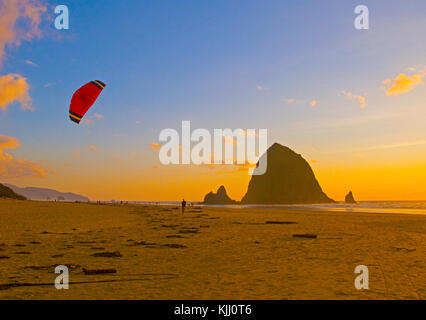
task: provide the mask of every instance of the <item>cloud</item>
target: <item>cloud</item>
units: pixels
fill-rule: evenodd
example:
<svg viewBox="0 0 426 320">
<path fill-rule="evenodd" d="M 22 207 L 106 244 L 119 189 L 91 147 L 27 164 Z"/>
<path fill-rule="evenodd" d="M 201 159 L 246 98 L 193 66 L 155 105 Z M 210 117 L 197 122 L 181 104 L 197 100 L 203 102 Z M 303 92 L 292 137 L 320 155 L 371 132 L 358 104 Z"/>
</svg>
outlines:
<svg viewBox="0 0 426 320">
<path fill-rule="evenodd" d="M 390 149 L 404 147 L 417 146 L 422 145 L 426 145 L 426 140 L 418 140 L 416 141 L 412 141 L 397 143 L 393 144 L 381 145 L 372 146 L 365 149 L 366 150 L 377 150 Z"/>
<path fill-rule="evenodd" d="M 8 106 L 14 102 L 17 102 L 21 104 L 22 109 L 27 110 L 34 110 L 31 99 L 28 93 L 29 89 L 27 79 L 17 74 L 9 74 L 4 76 L 0 76 L 0 109 L 6 110 Z"/>
<path fill-rule="evenodd" d="M 38 164 L 26 159 L 16 159 L 11 155 L 3 152 L 4 149 L 13 149 L 17 148 L 21 145 L 18 139 L 8 136 L 0 135 L 0 178 L 5 179 L 24 177 L 38 177 L 43 178 L 49 173 L 53 173 L 53 170 L 44 168 L 42 165 Z"/>
<path fill-rule="evenodd" d="M 85 149 L 93 151 L 98 151 L 98 150 L 95 146 L 91 145 L 87 145 L 89 146 L 85 146 Z"/>
<path fill-rule="evenodd" d="M 84 124 L 93 124 L 93 120 L 92 120 L 88 118 L 84 118 L 83 121 Z"/>
<path fill-rule="evenodd" d="M 316 100 L 312 100 L 310 104 L 311 104 L 312 107 L 315 107 L 317 105 L 318 101 Z"/>
<path fill-rule="evenodd" d="M 357 100 L 360 104 L 361 108 L 365 108 L 367 106 L 365 97 L 364 97 L 360 95 L 353 94 L 352 92 L 341 91 L 341 94 L 345 95 L 348 99 L 353 100 Z"/>
<path fill-rule="evenodd" d="M 31 41 L 32 39 L 41 37 L 41 32 L 39 28 L 42 14 L 46 11 L 46 7 L 38 0 L 1 0 L 0 21 L 0 66 L 1 68 L 5 52 L 6 47 L 13 46 L 19 46 L 22 41 Z"/>
<path fill-rule="evenodd" d="M 257 91 L 264 91 L 269 90 L 261 85 L 257 85 L 256 88 Z"/>
<path fill-rule="evenodd" d="M 292 104 L 296 102 L 296 100 L 292 98 L 286 98 L 285 100 L 284 98 L 284 102 L 289 103 L 287 104 Z"/>
<path fill-rule="evenodd" d="M 100 113 L 96 113 L 90 117 L 83 118 L 83 123 L 85 124 L 89 124 L 87 125 L 93 124 L 95 120 L 100 120 L 104 118 L 103 115 L 99 114 Z"/>
<path fill-rule="evenodd" d="M 4 149 L 14 149 L 18 148 L 21 144 L 20 144 L 19 140 L 13 137 L 6 136 L 2 135 L 0 135 L 0 151 L 2 151 Z"/>
<path fill-rule="evenodd" d="M 400 95 L 408 92 L 414 89 L 414 87 L 418 85 L 423 83 L 423 78 L 425 77 L 426 73 L 418 73 L 420 74 L 415 74 L 411 76 L 408 76 L 404 74 L 399 74 L 396 78 L 392 79 L 387 79 L 382 82 L 385 86 L 386 91 L 386 95 L 390 96 L 393 95 Z"/>
<path fill-rule="evenodd" d="M 25 60 L 25 63 L 32 66 L 37 67 L 38 67 L 38 64 L 37 64 L 30 60 Z"/>
<path fill-rule="evenodd" d="M 156 142 L 152 142 L 150 145 L 150 148 L 153 150 L 159 150 L 161 149 L 161 145 Z"/>
<path fill-rule="evenodd" d="M 100 120 L 104 118 L 104 116 L 102 114 L 96 113 L 92 116 L 94 119 Z"/>
</svg>

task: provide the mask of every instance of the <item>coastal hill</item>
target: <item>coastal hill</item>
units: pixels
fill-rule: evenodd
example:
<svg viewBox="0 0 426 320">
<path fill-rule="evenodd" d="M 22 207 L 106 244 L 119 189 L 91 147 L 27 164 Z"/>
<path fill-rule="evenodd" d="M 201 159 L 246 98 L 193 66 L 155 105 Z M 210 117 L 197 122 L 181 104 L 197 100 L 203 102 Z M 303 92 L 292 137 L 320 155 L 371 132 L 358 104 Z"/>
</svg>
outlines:
<svg viewBox="0 0 426 320">
<path fill-rule="evenodd" d="M 65 193 L 61 192 L 51 189 L 44 188 L 28 187 L 22 188 L 9 184 L 3 184 L 7 187 L 13 190 L 14 192 L 24 196 L 25 197 L 30 200 L 45 201 L 51 201 L 55 200 L 64 201 L 75 201 L 88 202 L 89 200 L 87 197 L 80 195 L 72 193 Z"/>
<path fill-rule="evenodd" d="M 1 184 L 0 185 L 0 198 L 5 198 L 21 200 L 26 200 L 26 198 L 16 193 L 10 188 Z"/>
<path fill-rule="evenodd" d="M 222 184 L 222 186 L 220 186 L 216 193 L 210 192 L 204 197 L 203 205 L 204 204 L 234 204 L 238 203 L 234 200 L 230 199 L 227 193 L 225 188 Z"/>
<path fill-rule="evenodd" d="M 275 142 L 262 157 L 267 156 L 267 170 L 265 174 L 261 175 L 253 175 L 249 183 L 247 192 L 240 202 L 243 204 L 295 204 L 318 203 L 331 203 L 335 202 L 324 193 L 316 178 L 312 169 L 308 163 L 301 155 L 296 153 L 289 148 Z"/>
</svg>

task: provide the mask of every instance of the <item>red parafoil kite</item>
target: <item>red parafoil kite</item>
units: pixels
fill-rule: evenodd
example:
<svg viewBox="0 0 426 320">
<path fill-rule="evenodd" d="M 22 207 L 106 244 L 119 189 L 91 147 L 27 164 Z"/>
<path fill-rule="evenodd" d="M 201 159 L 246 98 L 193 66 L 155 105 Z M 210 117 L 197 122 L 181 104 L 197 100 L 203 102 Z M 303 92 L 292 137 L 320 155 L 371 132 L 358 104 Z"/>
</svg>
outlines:
<svg viewBox="0 0 426 320">
<path fill-rule="evenodd" d="M 72 97 L 69 112 L 69 116 L 72 121 L 79 123 L 89 109 L 94 103 L 106 85 L 102 81 L 96 80 L 88 83 L 83 86 L 74 93 Z"/>
</svg>

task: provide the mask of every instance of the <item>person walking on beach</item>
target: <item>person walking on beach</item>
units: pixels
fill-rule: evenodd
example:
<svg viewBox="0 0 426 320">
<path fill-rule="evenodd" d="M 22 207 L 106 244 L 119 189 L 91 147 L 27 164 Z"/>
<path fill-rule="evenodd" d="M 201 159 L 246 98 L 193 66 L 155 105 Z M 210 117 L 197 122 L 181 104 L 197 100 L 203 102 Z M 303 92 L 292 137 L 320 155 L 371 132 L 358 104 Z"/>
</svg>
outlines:
<svg viewBox="0 0 426 320">
<path fill-rule="evenodd" d="M 182 207 L 182 214 L 184 214 L 186 203 L 187 202 L 183 199 L 181 203 Z"/>
</svg>

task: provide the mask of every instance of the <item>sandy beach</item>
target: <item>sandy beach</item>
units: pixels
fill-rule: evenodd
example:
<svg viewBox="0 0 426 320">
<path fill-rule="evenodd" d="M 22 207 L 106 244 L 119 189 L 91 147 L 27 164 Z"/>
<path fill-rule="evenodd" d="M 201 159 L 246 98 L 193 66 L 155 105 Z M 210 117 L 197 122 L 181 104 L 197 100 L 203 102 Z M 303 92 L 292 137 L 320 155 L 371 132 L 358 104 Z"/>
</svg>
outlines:
<svg viewBox="0 0 426 320">
<path fill-rule="evenodd" d="M 0 200 L 0 299 L 426 299 L 426 215 L 417 215 L 298 211 L 285 209 L 188 207 L 183 217 L 179 207 L 164 206 L 71 203 Z M 53 269 L 58 265 L 68 265 L 70 272 L 70 290 L 56 290 L 54 284 L 56 276 Z M 359 291 L 354 287 L 355 267 L 362 264 L 369 267 L 370 289 Z M 114 274 L 85 274 L 97 269 L 116 269 Z M 293 236 L 306 234 L 315 235 L 311 238 Z"/>
</svg>

